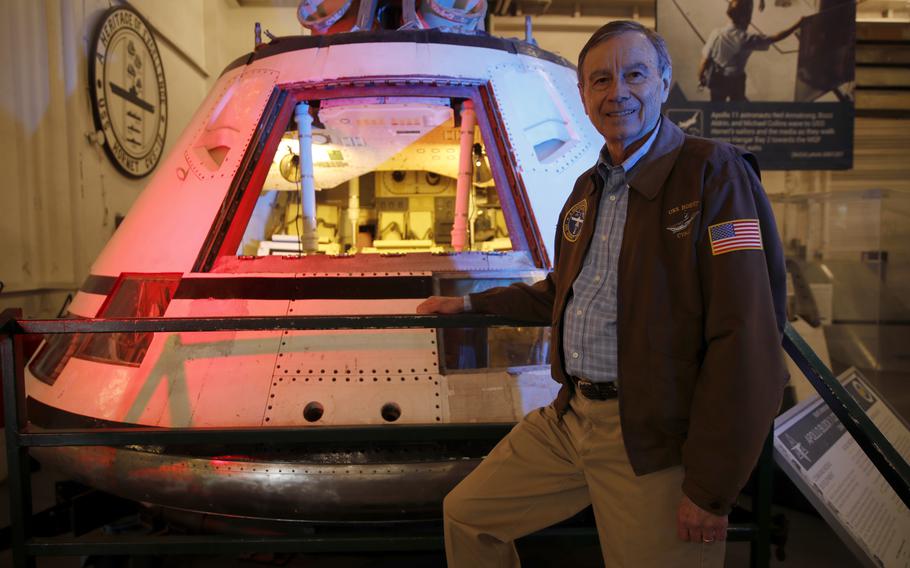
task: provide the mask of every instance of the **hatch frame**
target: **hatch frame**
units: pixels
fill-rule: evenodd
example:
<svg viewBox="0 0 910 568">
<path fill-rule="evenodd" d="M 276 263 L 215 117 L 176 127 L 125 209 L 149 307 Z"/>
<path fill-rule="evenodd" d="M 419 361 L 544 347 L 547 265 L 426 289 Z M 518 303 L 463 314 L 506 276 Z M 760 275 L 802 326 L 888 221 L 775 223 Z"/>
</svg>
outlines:
<svg viewBox="0 0 910 568">
<path fill-rule="evenodd" d="M 262 157 L 274 155 L 297 103 L 329 99 L 363 97 L 419 96 L 469 100 L 473 102 L 480 131 L 512 242 L 513 251 L 526 251 L 537 268 L 549 270 L 552 266 L 521 177 L 514 151 L 509 142 L 501 114 L 497 111 L 492 87 L 484 81 L 442 77 L 425 77 L 409 76 L 341 79 L 328 81 L 288 83 L 276 86 L 271 94 L 240 164 L 192 268 L 192 272 L 210 272 L 220 257 L 235 255 L 252 213 L 271 163 Z"/>
</svg>

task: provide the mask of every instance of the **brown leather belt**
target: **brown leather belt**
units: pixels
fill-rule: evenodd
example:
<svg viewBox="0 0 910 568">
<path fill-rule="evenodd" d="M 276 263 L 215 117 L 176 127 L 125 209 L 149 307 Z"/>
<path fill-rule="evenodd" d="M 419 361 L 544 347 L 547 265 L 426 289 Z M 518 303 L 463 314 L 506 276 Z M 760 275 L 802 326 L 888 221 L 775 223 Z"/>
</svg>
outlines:
<svg viewBox="0 0 910 568">
<path fill-rule="evenodd" d="M 606 400 L 618 398 L 618 389 L 615 382 L 595 382 L 582 378 L 571 376 L 570 379 L 575 387 L 576 392 L 580 393 L 583 397 L 593 400 Z"/>
</svg>

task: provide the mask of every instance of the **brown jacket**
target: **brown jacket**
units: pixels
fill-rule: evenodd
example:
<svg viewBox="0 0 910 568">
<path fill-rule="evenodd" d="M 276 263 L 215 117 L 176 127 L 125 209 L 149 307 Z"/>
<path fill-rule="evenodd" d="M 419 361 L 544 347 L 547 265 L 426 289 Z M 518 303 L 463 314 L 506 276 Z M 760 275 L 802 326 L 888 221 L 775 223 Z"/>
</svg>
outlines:
<svg viewBox="0 0 910 568">
<path fill-rule="evenodd" d="M 622 430 L 630 462 L 638 476 L 682 463 L 685 469 L 684 491 L 699 507 L 717 514 L 727 513 L 753 468 L 778 409 L 788 375 L 780 347 L 785 319 L 785 272 L 784 257 L 771 209 L 758 177 L 754 157 L 730 145 L 686 135 L 669 120 L 663 119 L 655 144 L 639 164 L 631 181 L 627 218 L 619 261 L 618 292 L 618 357 Z M 520 284 L 470 295 L 475 311 L 550 322 L 553 327 L 551 357 L 552 377 L 564 384 L 554 404 L 561 413 L 565 412 L 572 392 L 566 378 L 562 348 L 562 315 L 592 239 L 603 183 L 593 168 L 580 176 L 561 213 L 556 235 L 554 270 L 547 278 L 531 286 Z M 713 255 L 708 229 L 711 225 L 741 219 L 759 219 L 764 250 L 741 250 Z M 566 220 L 567 211 L 577 212 L 583 200 L 588 208 L 578 233 L 577 218 Z"/>
</svg>

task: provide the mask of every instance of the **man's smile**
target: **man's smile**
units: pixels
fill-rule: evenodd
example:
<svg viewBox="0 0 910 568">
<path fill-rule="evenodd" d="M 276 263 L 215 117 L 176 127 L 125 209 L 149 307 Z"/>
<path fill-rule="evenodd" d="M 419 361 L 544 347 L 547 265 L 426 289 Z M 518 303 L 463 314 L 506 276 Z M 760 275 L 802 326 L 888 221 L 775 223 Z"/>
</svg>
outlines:
<svg viewBox="0 0 910 568">
<path fill-rule="evenodd" d="M 609 111 L 605 113 L 606 116 L 612 118 L 622 117 L 629 116 L 636 112 L 636 109 L 624 109 L 626 110 Z"/>
</svg>

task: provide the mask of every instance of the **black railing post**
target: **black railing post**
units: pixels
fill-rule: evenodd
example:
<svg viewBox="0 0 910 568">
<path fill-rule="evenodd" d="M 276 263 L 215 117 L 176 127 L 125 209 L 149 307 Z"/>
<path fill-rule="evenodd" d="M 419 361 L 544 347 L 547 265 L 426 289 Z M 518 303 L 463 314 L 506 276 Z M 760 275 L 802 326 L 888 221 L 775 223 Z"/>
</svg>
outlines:
<svg viewBox="0 0 910 568">
<path fill-rule="evenodd" d="M 757 465 L 755 477 L 755 487 L 752 506 L 754 520 L 757 532 L 750 548 L 750 568 L 766 568 L 770 565 L 771 549 L 771 509 L 773 486 L 773 430 L 766 439 Z"/>
<path fill-rule="evenodd" d="M 30 536 L 30 528 L 32 513 L 30 468 L 28 448 L 20 445 L 20 433 L 26 426 L 24 379 L 22 356 L 22 335 L 16 332 L 17 319 L 21 318 L 21 310 L 5 310 L 0 318 L 0 373 L 2 384 L 7 452 L 9 502 L 11 525 L 11 545 L 14 564 L 15 568 L 34 568 L 36 558 L 26 554 L 25 544 Z"/>
</svg>

